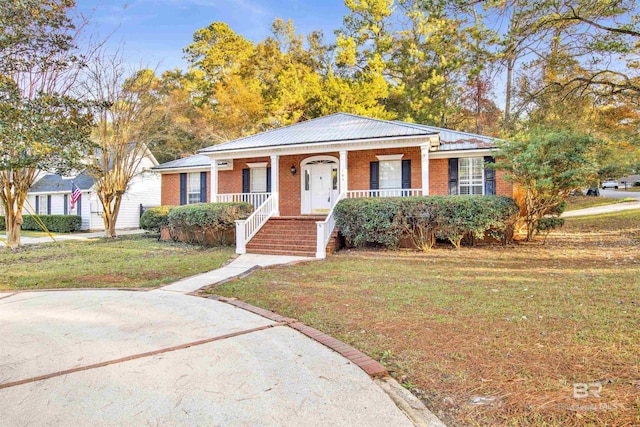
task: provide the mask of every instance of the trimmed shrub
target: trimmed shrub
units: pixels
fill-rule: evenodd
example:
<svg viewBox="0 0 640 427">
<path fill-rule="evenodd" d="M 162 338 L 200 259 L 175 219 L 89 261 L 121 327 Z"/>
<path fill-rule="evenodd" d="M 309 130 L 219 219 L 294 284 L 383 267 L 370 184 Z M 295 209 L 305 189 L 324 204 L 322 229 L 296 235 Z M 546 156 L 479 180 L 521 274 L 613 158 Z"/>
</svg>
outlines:
<svg viewBox="0 0 640 427">
<path fill-rule="evenodd" d="M 175 206 L 159 206 L 150 208 L 144 211 L 140 219 L 140 228 L 149 231 L 159 233 L 162 228 L 168 226 L 168 216 L 171 210 L 175 208 Z"/>
<path fill-rule="evenodd" d="M 247 218 L 253 210 L 253 206 L 248 203 L 241 202 L 239 203 L 201 203 L 181 206 L 173 208 L 168 215 L 168 229 L 171 236 L 174 240 L 179 240 L 191 243 L 204 244 L 208 241 L 212 241 L 220 245 L 224 245 L 234 243 L 228 236 L 235 231 L 235 221 Z"/>
<path fill-rule="evenodd" d="M 38 215 L 39 220 L 44 224 L 49 231 L 61 233 L 68 233 L 79 230 L 81 225 L 81 217 L 76 215 Z M 35 215 L 23 215 L 23 222 L 21 226 L 21 230 L 26 230 L 43 231 L 40 225 L 35 219 Z"/>
<path fill-rule="evenodd" d="M 402 238 L 406 237 L 419 249 L 428 250 L 435 244 L 436 238 L 449 240 L 456 249 L 461 245 L 463 238 L 469 237 L 472 243 L 477 239 L 481 239 L 488 235 L 505 243 L 511 240 L 514 224 L 519 210 L 515 201 L 511 198 L 498 196 L 426 196 L 422 197 L 346 199 L 339 202 L 335 209 L 336 223 L 345 239 L 347 246 L 355 247 L 370 246 L 397 247 Z"/>
</svg>

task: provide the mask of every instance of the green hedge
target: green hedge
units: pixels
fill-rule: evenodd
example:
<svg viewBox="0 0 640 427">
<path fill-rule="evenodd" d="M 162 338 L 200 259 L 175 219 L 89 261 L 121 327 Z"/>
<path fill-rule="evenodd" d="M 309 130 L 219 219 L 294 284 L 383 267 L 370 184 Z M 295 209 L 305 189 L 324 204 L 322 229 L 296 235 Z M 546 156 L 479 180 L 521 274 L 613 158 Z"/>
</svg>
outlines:
<svg viewBox="0 0 640 427">
<path fill-rule="evenodd" d="M 212 241 L 218 244 L 230 244 L 234 242 L 226 236 L 235 231 L 235 221 L 247 218 L 253 212 L 253 206 L 248 203 L 240 202 L 238 203 L 201 203 L 181 206 L 171 209 L 167 216 L 169 232 L 174 239 L 178 239 L 192 243 L 205 244 Z"/>
<path fill-rule="evenodd" d="M 156 232 L 160 232 L 160 230 L 168 225 L 168 216 L 170 211 L 176 207 L 174 206 L 158 206 L 145 210 L 140 219 L 140 228 L 149 231 Z"/>
<path fill-rule="evenodd" d="M 5 219 L 4 216 L 0 216 L 0 231 L 2 231 L 6 229 Z"/>
<path fill-rule="evenodd" d="M 81 217 L 76 215 L 39 215 L 38 217 L 50 232 L 67 233 L 79 230 L 81 225 Z M 23 230 L 28 230 L 43 231 L 41 226 L 36 221 L 34 215 L 23 215 L 23 222 L 21 228 Z"/>
<path fill-rule="evenodd" d="M 509 241 L 513 233 L 513 226 L 519 210 L 515 201 L 511 198 L 499 196 L 426 196 L 422 197 L 345 199 L 339 202 L 335 209 L 336 223 L 348 247 L 379 246 L 390 248 L 397 247 L 402 238 L 408 238 L 417 248 L 425 250 L 432 247 L 437 238 L 449 240 L 456 248 L 460 246 L 463 239 L 468 236 L 471 242 L 489 235 L 504 242 Z"/>
</svg>

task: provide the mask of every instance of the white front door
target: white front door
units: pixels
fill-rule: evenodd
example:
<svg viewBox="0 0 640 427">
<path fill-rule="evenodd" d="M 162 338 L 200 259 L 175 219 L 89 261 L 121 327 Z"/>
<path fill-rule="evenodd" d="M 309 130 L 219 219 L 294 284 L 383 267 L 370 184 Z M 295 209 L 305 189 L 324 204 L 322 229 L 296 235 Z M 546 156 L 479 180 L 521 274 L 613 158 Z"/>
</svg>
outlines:
<svg viewBox="0 0 640 427">
<path fill-rule="evenodd" d="M 302 214 L 325 214 L 329 213 L 333 202 L 338 195 L 337 180 L 337 162 L 313 162 L 303 166 L 302 181 Z"/>
</svg>

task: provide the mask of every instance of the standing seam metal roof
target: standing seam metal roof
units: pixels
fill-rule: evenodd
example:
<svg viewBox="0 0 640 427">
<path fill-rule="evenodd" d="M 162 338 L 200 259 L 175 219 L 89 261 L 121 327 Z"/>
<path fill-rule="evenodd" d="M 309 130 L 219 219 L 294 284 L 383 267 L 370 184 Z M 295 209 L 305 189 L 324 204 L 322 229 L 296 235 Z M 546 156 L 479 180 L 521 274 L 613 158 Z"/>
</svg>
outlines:
<svg viewBox="0 0 640 427">
<path fill-rule="evenodd" d="M 199 153 L 205 153 L 260 148 L 287 146 L 300 144 L 351 141 L 367 139 L 420 136 L 431 135 L 438 132 L 414 126 L 410 124 L 370 118 L 344 113 L 337 113 L 328 116 L 317 118 L 249 136 L 199 150 Z"/>
<path fill-rule="evenodd" d="M 156 166 L 151 169 L 157 170 L 166 169 L 188 168 L 203 167 L 211 167 L 211 160 L 209 156 L 197 154 L 191 156 L 167 162 Z"/>
</svg>

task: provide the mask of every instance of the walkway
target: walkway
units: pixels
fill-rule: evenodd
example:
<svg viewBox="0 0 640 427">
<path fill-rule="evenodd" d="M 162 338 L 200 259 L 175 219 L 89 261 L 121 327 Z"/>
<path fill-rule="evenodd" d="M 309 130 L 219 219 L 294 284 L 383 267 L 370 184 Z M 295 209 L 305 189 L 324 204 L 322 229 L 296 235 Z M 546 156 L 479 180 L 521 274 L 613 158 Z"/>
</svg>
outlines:
<svg viewBox="0 0 640 427">
<path fill-rule="evenodd" d="M 629 210 L 640 209 L 640 201 L 636 202 L 626 202 L 608 205 L 575 210 L 566 212 L 562 214 L 563 219 L 564 218 L 581 216 L 596 215 L 606 213 L 610 213 L 624 211 Z"/>
<path fill-rule="evenodd" d="M 98 232 L 84 232 L 64 234 L 58 234 L 54 233 L 54 238 L 56 241 L 79 240 L 87 240 L 104 237 L 104 231 L 100 231 Z M 24 245 L 47 243 L 51 243 L 52 239 L 48 236 L 40 237 L 29 237 L 21 236 L 21 244 Z M 143 234 L 147 231 L 139 229 L 131 229 L 127 230 L 116 230 L 117 235 Z M 0 238 L 6 241 L 6 234 L 0 233 Z"/>
</svg>

